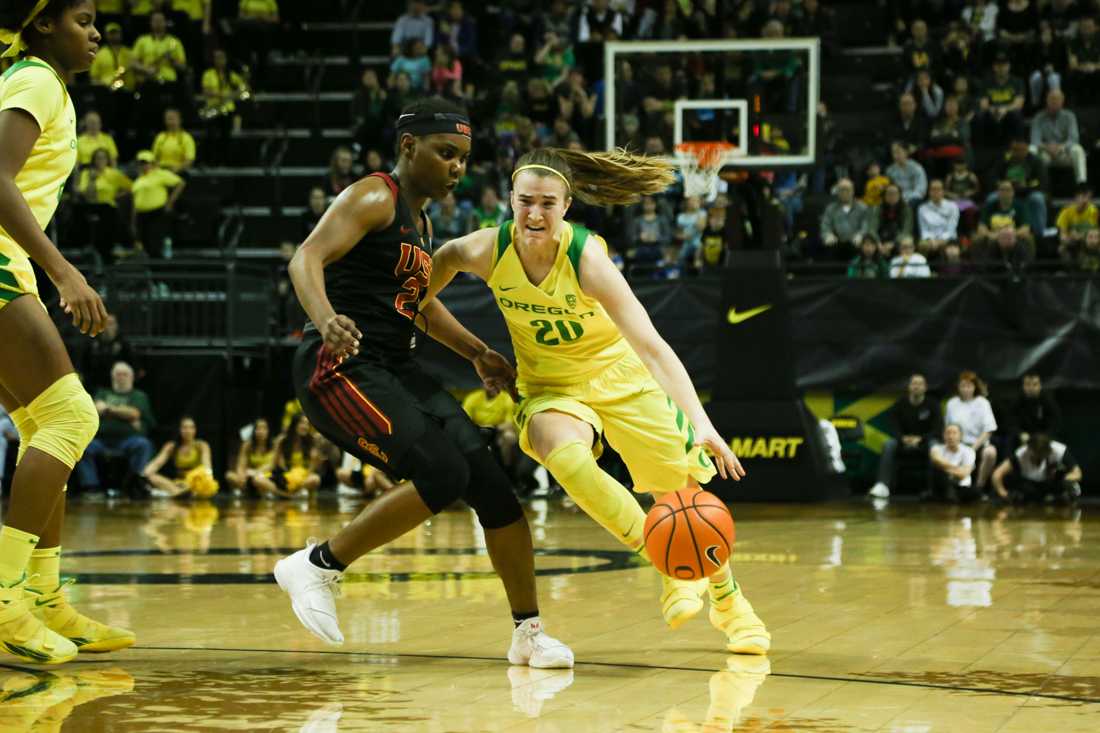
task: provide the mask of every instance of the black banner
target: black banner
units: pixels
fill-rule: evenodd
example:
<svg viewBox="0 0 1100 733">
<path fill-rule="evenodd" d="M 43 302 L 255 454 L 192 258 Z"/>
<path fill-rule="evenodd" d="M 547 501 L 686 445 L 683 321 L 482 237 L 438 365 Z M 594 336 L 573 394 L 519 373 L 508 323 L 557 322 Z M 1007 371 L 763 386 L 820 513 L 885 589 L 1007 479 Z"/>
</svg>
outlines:
<svg viewBox="0 0 1100 733">
<path fill-rule="evenodd" d="M 797 389 L 840 387 L 868 391 L 896 387 L 912 370 L 924 370 L 933 385 L 948 385 L 962 369 L 977 369 L 989 382 L 1013 381 L 1028 369 L 1038 369 L 1048 386 L 1100 389 L 1100 281 L 1066 277 L 1035 277 L 1019 281 L 984 277 L 914 280 L 859 280 L 801 277 L 786 281 L 791 356 Z M 746 329 L 736 348 L 715 344 L 716 334 L 729 333 L 729 303 L 740 315 L 771 301 L 771 291 L 723 295 L 721 277 L 631 284 L 658 329 L 683 360 L 697 386 L 732 399 L 759 399 L 737 376 L 745 364 L 774 352 L 775 342 L 747 329 L 765 328 L 774 314 L 768 313 L 738 324 Z M 508 332 L 487 288 L 481 281 L 466 280 L 451 284 L 442 300 L 464 324 L 502 353 L 511 354 Z M 471 366 L 430 340 L 421 338 L 423 363 L 449 386 L 469 389 L 478 383 Z"/>
<path fill-rule="evenodd" d="M 924 371 L 932 385 L 950 385 L 961 369 L 976 369 L 988 382 L 1016 381 L 1025 371 L 1038 370 L 1049 387 L 1100 388 L 1100 287 L 1100 281 L 1066 277 L 1049 277 L 1018 280 L 973 277 L 963 279 L 873 280 L 805 279 L 792 281 L 788 288 L 791 306 L 793 342 L 797 360 L 797 384 L 802 389 L 836 387 L 869 391 L 896 384 L 912 371 Z"/>
</svg>

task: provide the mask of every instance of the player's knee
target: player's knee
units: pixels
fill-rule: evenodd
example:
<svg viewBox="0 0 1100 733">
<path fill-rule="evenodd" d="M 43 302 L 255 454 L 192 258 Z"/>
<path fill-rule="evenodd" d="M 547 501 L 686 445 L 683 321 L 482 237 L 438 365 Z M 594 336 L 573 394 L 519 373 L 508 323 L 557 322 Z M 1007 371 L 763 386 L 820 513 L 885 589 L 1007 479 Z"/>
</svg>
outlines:
<svg viewBox="0 0 1100 733">
<path fill-rule="evenodd" d="M 488 448 L 466 454 L 470 475 L 469 484 L 464 496 L 466 501 L 476 513 L 480 524 L 487 530 L 497 529 L 509 526 L 523 517 L 523 512 L 508 478 Z"/>
<path fill-rule="evenodd" d="M 534 414 L 528 428 L 528 439 L 536 455 L 544 459 L 562 445 L 575 441 L 589 445 L 593 442 L 593 429 L 589 424 L 575 417 L 551 411 Z"/>
<path fill-rule="evenodd" d="M 452 446 L 448 445 L 429 454 L 427 450 L 417 451 L 407 457 L 404 463 L 405 469 L 399 472 L 412 481 L 421 499 L 433 514 L 440 512 L 462 497 L 470 481 L 470 470 L 465 458 Z"/>
<path fill-rule="evenodd" d="M 573 484 L 577 478 L 591 472 L 596 466 L 596 461 L 589 446 L 579 440 L 573 440 L 557 446 L 544 455 L 542 463 L 563 487 L 567 487 Z"/>
<path fill-rule="evenodd" d="M 51 456 L 71 468 L 79 461 L 85 449 L 95 436 L 99 426 L 99 417 L 93 401 L 84 388 L 75 374 L 69 374 L 56 381 L 27 406 L 27 411 L 37 427 L 28 445 Z"/>
</svg>

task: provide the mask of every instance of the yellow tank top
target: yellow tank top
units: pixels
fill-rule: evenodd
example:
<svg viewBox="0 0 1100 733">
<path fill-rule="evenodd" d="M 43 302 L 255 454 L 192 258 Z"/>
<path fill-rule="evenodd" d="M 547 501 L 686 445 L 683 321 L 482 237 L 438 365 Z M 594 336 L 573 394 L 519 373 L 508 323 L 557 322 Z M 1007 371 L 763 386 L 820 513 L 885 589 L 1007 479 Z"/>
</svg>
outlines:
<svg viewBox="0 0 1100 733">
<path fill-rule="evenodd" d="M 198 444 L 194 444 L 189 448 L 177 447 L 175 453 L 174 462 L 176 467 L 179 472 L 186 472 L 201 465 L 201 451 Z"/>
<path fill-rule="evenodd" d="M 579 278 L 581 253 L 588 242 L 606 248 L 604 240 L 583 227 L 565 222 L 559 239 L 557 257 L 545 280 L 536 286 L 530 282 L 513 244 L 514 224 L 510 219 L 501 225 L 493 253 L 491 274 L 488 282 L 508 327 L 517 361 L 517 388 L 521 394 L 527 394 L 529 386 L 552 387 L 584 382 L 628 356 L 633 357 L 633 351 L 600 303 L 583 292 Z"/>
<path fill-rule="evenodd" d="M 264 467 L 273 463 L 274 455 L 274 450 L 269 450 L 265 452 L 253 452 L 249 453 L 247 459 L 249 467 L 253 469 L 259 469 Z"/>
<path fill-rule="evenodd" d="M 308 468 L 308 462 L 307 457 L 302 450 L 298 449 L 293 451 L 290 457 L 289 468 Z"/>
<path fill-rule="evenodd" d="M 39 125 L 40 133 L 25 163 L 15 178 L 16 185 L 26 201 L 40 227 L 45 229 L 56 209 L 64 186 L 77 161 L 76 115 L 74 106 L 63 81 L 47 63 L 35 57 L 27 57 L 13 65 L 0 78 L 0 110 L 19 109 L 31 115 Z M 0 253 L 11 259 L 27 259 L 26 252 L 0 227 Z"/>
</svg>

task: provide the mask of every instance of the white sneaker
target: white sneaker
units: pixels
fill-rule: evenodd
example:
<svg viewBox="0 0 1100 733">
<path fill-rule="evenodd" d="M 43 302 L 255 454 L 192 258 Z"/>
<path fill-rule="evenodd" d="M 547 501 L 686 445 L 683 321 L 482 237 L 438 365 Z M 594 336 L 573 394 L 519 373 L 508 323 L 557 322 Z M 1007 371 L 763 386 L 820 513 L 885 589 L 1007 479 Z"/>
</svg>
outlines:
<svg viewBox="0 0 1100 733">
<path fill-rule="evenodd" d="M 334 600 L 338 592 L 338 584 L 342 575 L 342 571 L 321 569 L 309 561 L 309 556 L 315 544 L 310 542 L 305 548 L 277 562 L 274 569 L 275 578 L 279 586 L 290 596 L 293 611 L 300 621 L 309 631 L 329 644 L 340 645 L 345 641 L 339 628 Z"/>
<path fill-rule="evenodd" d="M 888 498 L 890 495 L 889 487 L 884 483 L 880 481 L 875 484 L 869 491 L 869 496 L 876 498 Z"/>
<path fill-rule="evenodd" d="M 514 665 L 525 665 L 536 668 L 572 668 L 574 664 L 574 655 L 567 645 L 544 633 L 539 617 L 534 617 L 523 621 L 514 631 L 510 648 L 507 656 L 510 663 Z"/>
<path fill-rule="evenodd" d="M 541 670 L 528 667 L 513 666 L 508 669 L 507 675 L 512 688 L 512 701 L 515 709 L 529 717 L 536 718 L 541 714 L 544 703 L 566 689 L 574 682 L 574 670 Z"/>
</svg>

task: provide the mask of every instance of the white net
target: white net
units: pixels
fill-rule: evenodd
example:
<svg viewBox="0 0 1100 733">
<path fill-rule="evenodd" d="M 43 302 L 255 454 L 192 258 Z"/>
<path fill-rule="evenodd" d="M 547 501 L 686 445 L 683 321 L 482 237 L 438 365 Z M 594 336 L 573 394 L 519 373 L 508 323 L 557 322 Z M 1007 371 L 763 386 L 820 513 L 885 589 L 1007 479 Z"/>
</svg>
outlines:
<svg viewBox="0 0 1100 733">
<path fill-rule="evenodd" d="M 708 200 L 717 196 L 718 178 L 721 168 L 728 163 L 735 149 L 732 145 L 721 143 L 683 143 L 676 146 L 675 158 L 681 172 L 685 197 L 696 196 Z"/>
</svg>

